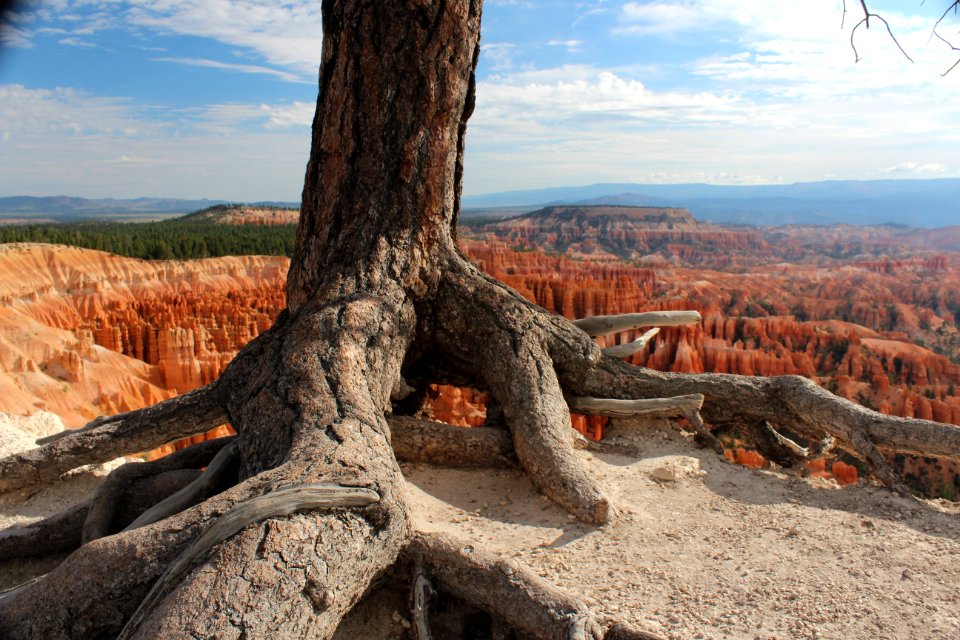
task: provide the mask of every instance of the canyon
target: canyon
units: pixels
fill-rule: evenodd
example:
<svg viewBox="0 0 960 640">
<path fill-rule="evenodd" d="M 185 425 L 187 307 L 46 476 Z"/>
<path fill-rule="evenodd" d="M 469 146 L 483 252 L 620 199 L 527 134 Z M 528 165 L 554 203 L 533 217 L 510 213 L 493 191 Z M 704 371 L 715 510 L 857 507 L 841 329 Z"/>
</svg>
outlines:
<svg viewBox="0 0 960 640">
<path fill-rule="evenodd" d="M 960 254 L 920 249 L 885 255 L 861 252 L 849 257 L 829 257 L 815 232 L 810 238 L 789 229 L 795 241 L 778 243 L 779 256 L 806 246 L 794 263 L 761 258 L 771 231 L 729 229 L 699 223 L 682 210 L 597 207 L 586 213 L 556 207 L 549 213 L 559 221 L 505 221 L 461 231 L 461 249 L 480 268 L 545 308 L 569 318 L 637 311 L 695 309 L 704 317 L 699 326 L 664 328 L 632 362 L 668 371 L 804 375 L 842 396 L 886 413 L 960 424 L 957 311 L 960 306 Z M 283 306 L 287 258 L 243 256 L 178 262 L 133 260 L 95 251 L 50 245 L 11 244 L 0 249 L 0 411 L 26 416 L 40 409 L 57 413 L 68 427 L 79 426 L 98 415 L 131 410 L 215 380 L 239 348 L 267 328 Z M 434 417 L 463 426 L 476 426 L 486 421 L 485 396 L 476 390 L 439 386 L 430 389 L 428 410 Z M 894 463 L 927 495 L 956 497 L 958 470 L 935 460 L 898 458 Z M 573 426 L 592 438 L 602 438 L 605 420 L 574 415 Z M 744 464 L 763 465 L 745 443 L 731 442 L 731 456 Z M 851 478 L 846 466 L 834 474 L 830 460 L 809 473 Z M 638 331 L 600 339 L 602 347 L 639 338 Z M 625 259 L 624 250 L 645 242 L 641 258 Z M 288 223 L 290 215 L 267 212 L 258 219 Z M 251 223 L 256 216 L 241 212 L 229 221 Z M 742 261 L 719 268 L 723 254 Z"/>
</svg>

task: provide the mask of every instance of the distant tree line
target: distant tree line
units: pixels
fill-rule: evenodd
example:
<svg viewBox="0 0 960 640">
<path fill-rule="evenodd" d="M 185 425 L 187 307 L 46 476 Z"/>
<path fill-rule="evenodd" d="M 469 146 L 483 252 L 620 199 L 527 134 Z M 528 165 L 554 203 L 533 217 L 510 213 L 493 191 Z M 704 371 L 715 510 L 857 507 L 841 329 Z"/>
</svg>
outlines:
<svg viewBox="0 0 960 640">
<path fill-rule="evenodd" d="M 232 255 L 292 255 L 295 239 L 296 225 L 245 225 L 213 224 L 209 222 L 192 220 L 188 217 L 156 222 L 84 222 L 57 224 L 0 225 L 0 243 L 31 242 L 59 244 L 104 251 L 123 256 L 150 260 L 173 259 L 191 259 Z"/>
</svg>

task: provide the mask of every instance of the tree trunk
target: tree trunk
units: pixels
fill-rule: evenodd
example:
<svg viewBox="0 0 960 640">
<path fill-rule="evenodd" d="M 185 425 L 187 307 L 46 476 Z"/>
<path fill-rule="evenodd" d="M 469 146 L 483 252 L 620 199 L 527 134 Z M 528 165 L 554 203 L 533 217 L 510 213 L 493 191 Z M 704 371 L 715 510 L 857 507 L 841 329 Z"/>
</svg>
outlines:
<svg viewBox="0 0 960 640">
<path fill-rule="evenodd" d="M 288 307 L 273 329 L 242 351 L 218 383 L 230 421 L 238 432 L 242 483 L 206 502 L 156 524 L 87 544 L 45 579 L 0 602 L 0 623 L 7 638 L 105 638 L 118 634 L 157 577 L 213 517 L 254 496 L 286 486 L 325 483 L 372 489 L 379 502 L 361 509 L 330 509 L 253 523 L 205 556 L 128 634 L 144 638 L 237 637 L 242 629 L 244 638 L 328 637 L 377 576 L 392 565 L 411 536 L 401 475 L 392 450 L 385 415 L 405 357 L 424 322 L 418 320 L 438 287 L 444 263 L 457 253 L 452 235 L 457 213 L 465 124 L 473 105 L 473 71 L 479 50 L 480 0 L 418 1 L 379 3 L 325 0 L 323 7 L 324 42 L 311 156 L 307 167 L 297 243 L 288 278 Z M 56 443 L 64 450 L 76 440 L 69 437 Z"/>
<path fill-rule="evenodd" d="M 481 0 L 324 0 L 324 38 L 316 115 L 285 309 L 271 329 L 245 347 L 215 384 L 138 412 L 95 421 L 85 429 L 50 440 L 37 450 L 0 460 L 0 491 L 46 481 L 68 469 L 148 448 L 201 431 L 227 417 L 239 434 L 226 453 L 237 465 L 209 464 L 220 470 L 213 481 L 205 473 L 155 508 L 145 504 L 146 516 L 128 513 L 115 505 L 134 485 L 177 487 L 119 473 L 106 484 L 85 511 L 72 512 L 60 519 L 75 529 L 81 521 L 87 542 L 46 577 L 0 596 L 0 638 L 330 638 L 343 617 L 402 558 L 400 565 L 417 564 L 420 597 L 430 580 L 489 612 L 507 627 L 551 638 L 652 637 L 593 618 L 580 601 L 545 586 L 529 574 L 481 556 L 467 557 L 444 542 L 413 538 L 387 416 L 409 382 L 419 397 L 428 382 L 463 382 L 488 390 L 501 411 L 510 439 L 489 432 L 469 438 L 414 420 L 395 420 L 398 453 L 446 462 L 510 464 L 514 456 L 538 488 L 584 522 L 603 523 L 617 510 L 576 456 L 565 395 L 624 398 L 703 393 L 707 417 L 737 421 L 738 417 L 793 427 L 812 437 L 827 433 L 879 466 L 877 451 L 901 447 L 960 459 L 960 430 L 916 420 L 920 438 L 902 438 L 895 419 L 855 409 L 795 377 L 774 381 L 733 376 L 668 376 L 628 366 L 604 355 L 586 332 L 524 300 L 514 291 L 482 274 L 455 247 L 466 123 L 473 108 Z M 55 540 L 44 527 L 19 532 L 31 540 Z M 117 528 L 115 513 L 134 528 L 106 536 Z M 76 536 L 55 538 L 58 545 L 75 544 Z M 233 486 L 222 490 L 224 468 Z M 191 477 L 187 462 L 177 478 Z M 477 447 L 490 446 L 485 457 L 476 455 Z"/>
</svg>

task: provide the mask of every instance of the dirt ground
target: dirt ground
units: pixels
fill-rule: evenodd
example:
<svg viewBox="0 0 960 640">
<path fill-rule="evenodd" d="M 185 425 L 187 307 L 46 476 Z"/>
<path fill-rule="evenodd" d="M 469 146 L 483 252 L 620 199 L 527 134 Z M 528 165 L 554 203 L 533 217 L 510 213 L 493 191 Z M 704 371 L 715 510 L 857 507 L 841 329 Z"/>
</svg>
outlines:
<svg viewBox="0 0 960 640">
<path fill-rule="evenodd" d="M 832 481 L 806 479 L 782 472 L 753 470 L 726 463 L 709 450 L 702 450 L 667 422 L 614 425 L 608 438 L 640 448 L 643 458 L 582 453 L 591 472 L 603 481 L 621 516 L 602 528 L 579 523 L 537 493 L 521 471 L 455 470 L 405 465 L 410 501 L 417 529 L 448 534 L 473 547 L 484 547 L 525 563 L 545 578 L 580 595 L 596 611 L 630 621 L 669 638 L 776 640 L 843 638 L 908 639 L 960 638 L 960 507 L 939 501 L 911 502 L 865 482 L 839 489 Z M 0 496 L 0 527 L 37 519 L 83 497 L 96 482 L 96 473 L 81 473 L 37 491 Z M 350 637 L 365 625 L 364 637 L 403 637 L 407 614 L 386 603 L 386 615 L 365 615 L 352 622 Z M 0 588 L 11 586 L 49 568 L 50 562 L 17 563 L 0 561 Z"/>
</svg>

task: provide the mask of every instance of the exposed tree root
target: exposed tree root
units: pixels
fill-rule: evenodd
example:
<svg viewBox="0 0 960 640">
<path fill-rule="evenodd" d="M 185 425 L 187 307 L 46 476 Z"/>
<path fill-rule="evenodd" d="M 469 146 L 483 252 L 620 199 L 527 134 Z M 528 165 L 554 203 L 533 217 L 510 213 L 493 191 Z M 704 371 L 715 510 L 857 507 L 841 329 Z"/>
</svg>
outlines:
<svg viewBox="0 0 960 640">
<path fill-rule="evenodd" d="M 364 507 L 379 501 L 379 495 L 374 491 L 363 488 L 344 487 L 337 485 L 303 485 L 283 489 L 250 499 L 235 506 L 214 521 L 166 570 L 156 582 L 119 635 L 117 640 L 126 640 L 136 633 L 143 621 L 162 597 L 197 562 L 203 560 L 213 547 L 252 523 L 270 518 L 284 516 L 305 510 L 359 507 Z"/>
<path fill-rule="evenodd" d="M 91 423 L 92 427 L 65 433 L 53 441 L 36 448 L 0 459 L 0 492 L 51 481 L 69 470 L 88 464 L 101 463 L 132 452 L 145 451 L 181 438 L 211 429 L 227 421 L 223 394 L 218 381 L 206 386 L 146 408 L 105 419 L 99 418 Z"/>
<path fill-rule="evenodd" d="M 402 416 L 393 416 L 388 419 L 391 429 L 391 443 L 397 459 L 402 461 L 428 463 L 440 466 L 469 467 L 509 467 L 517 464 L 512 442 L 507 431 L 487 427 L 467 428 L 453 427 L 443 423 Z"/>
<path fill-rule="evenodd" d="M 912 418 L 902 418 L 881 414 L 834 395 L 801 376 L 785 376 L 766 378 L 718 374 L 678 374 L 658 372 L 630 365 L 605 356 L 595 367 L 558 370 L 561 382 L 568 394 L 592 395 L 625 398 L 674 396 L 699 392 L 705 396 L 703 415 L 709 421 L 726 425 L 737 425 L 754 434 L 759 424 L 779 425 L 811 442 L 808 452 L 816 454 L 827 441 L 863 460 L 884 484 L 899 492 L 906 488 L 892 471 L 885 469 L 881 454 L 900 453 L 960 460 L 960 427 Z M 771 452 L 774 440 L 781 449 L 781 458 L 794 457 L 803 448 L 780 434 L 767 434 Z"/>
<path fill-rule="evenodd" d="M 522 565 L 452 540 L 429 535 L 417 535 L 404 552 L 405 559 L 418 568 L 415 584 L 415 602 L 424 603 L 427 580 L 436 590 L 448 593 L 499 618 L 509 626 L 537 638 L 548 640 L 598 640 L 612 637 L 654 640 L 657 636 L 621 625 L 599 620 L 582 601 L 550 584 Z M 413 617 L 422 620 L 418 625 L 428 626 L 426 612 Z"/>
<path fill-rule="evenodd" d="M 172 455 L 151 463 L 134 463 L 128 467 L 154 467 L 147 472 L 126 478 L 124 482 L 114 483 L 107 479 L 102 482 L 94 496 L 60 513 L 27 525 L 11 527 L 0 532 L 0 556 L 7 560 L 30 557 L 39 557 L 76 549 L 83 543 L 83 529 L 94 517 L 97 524 L 89 525 L 91 531 L 102 531 L 99 535 L 92 535 L 91 540 L 122 530 L 148 509 L 192 483 L 202 474 L 182 457 L 183 469 L 177 464 L 171 464 Z M 198 451 L 194 452 L 193 447 L 176 452 L 195 459 L 204 457 L 203 447 L 197 445 Z M 99 502 L 99 513 L 93 510 Z"/>
<path fill-rule="evenodd" d="M 503 411 L 505 423 L 512 435 L 517 458 L 533 482 L 540 490 L 582 521 L 596 523 L 607 522 L 613 516 L 613 507 L 596 480 L 588 474 L 574 451 L 569 414 L 553 365 L 552 340 L 556 338 L 555 326 L 570 325 L 562 321 L 558 322 L 502 285 L 491 280 L 462 260 L 451 261 L 441 294 L 441 307 L 445 324 L 435 327 L 438 344 L 454 362 L 463 362 L 462 368 L 475 371 Z M 598 357 L 599 349 L 574 327 L 569 328 L 583 336 L 578 341 L 582 357 Z"/>
<path fill-rule="evenodd" d="M 200 475 L 190 484 L 156 504 L 136 518 L 125 530 L 133 530 L 153 523 L 180 512 L 198 503 L 227 486 L 235 484 L 237 477 L 238 444 L 236 438 L 224 438 L 218 440 L 230 440 L 221 444 L 221 448 Z"/>
<path fill-rule="evenodd" d="M 163 458 L 151 462 L 141 463 L 127 463 L 112 471 L 100 484 L 94 492 L 83 526 L 82 541 L 84 543 L 100 538 L 115 531 L 112 527 L 116 513 L 131 492 L 131 485 L 138 480 L 172 471 L 186 469 L 198 470 L 212 461 L 222 450 L 227 443 L 236 439 L 231 437 L 208 441 L 183 449 Z M 197 503 L 197 499 L 165 515 L 171 515 Z M 196 496 L 201 499 L 207 496 Z M 169 499 L 166 495 L 163 500 Z"/>
</svg>

